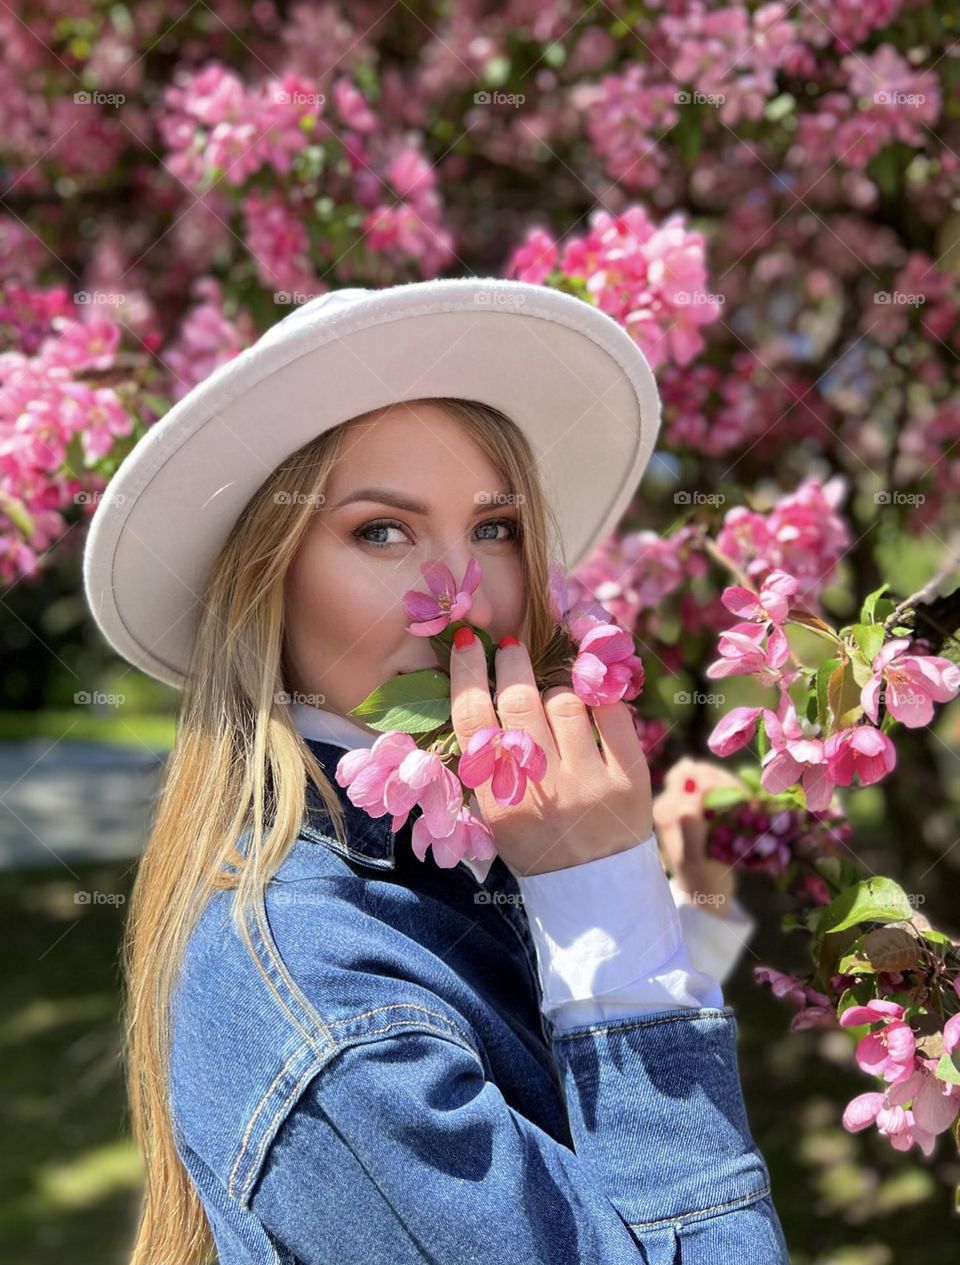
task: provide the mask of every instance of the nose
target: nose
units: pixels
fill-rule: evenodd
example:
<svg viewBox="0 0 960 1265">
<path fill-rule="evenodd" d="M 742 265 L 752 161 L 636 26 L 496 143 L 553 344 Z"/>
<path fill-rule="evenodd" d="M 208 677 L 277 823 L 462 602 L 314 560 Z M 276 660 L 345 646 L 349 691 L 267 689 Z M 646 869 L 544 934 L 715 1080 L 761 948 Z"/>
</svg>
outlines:
<svg viewBox="0 0 960 1265">
<path fill-rule="evenodd" d="M 494 615 L 493 603 L 488 595 L 488 588 L 491 578 L 482 573 L 478 587 L 471 593 L 471 609 L 465 618 L 468 622 L 487 631 L 491 626 Z M 447 562 L 458 584 L 464 577 L 468 563 L 472 555 L 468 552 L 457 550 L 448 555 Z M 481 560 L 477 557 L 477 562 L 482 566 Z"/>
</svg>

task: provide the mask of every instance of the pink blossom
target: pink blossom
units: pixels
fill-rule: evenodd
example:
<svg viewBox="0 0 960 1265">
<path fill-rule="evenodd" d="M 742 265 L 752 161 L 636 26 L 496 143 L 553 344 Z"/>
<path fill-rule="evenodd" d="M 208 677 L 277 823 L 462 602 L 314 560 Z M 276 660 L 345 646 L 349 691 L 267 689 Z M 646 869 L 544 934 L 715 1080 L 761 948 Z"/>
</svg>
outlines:
<svg viewBox="0 0 960 1265">
<path fill-rule="evenodd" d="M 790 599 L 797 591 L 800 582 L 785 571 L 777 570 L 770 573 L 763 581 L 759 595 L 741 586 L 726 587 L 722 595 L 723 603 L 730 611 L 743 619 L 762 623 L 771 622 L 781 626 L 789 615 Z"/>
<path fill-rule="evenodd" d="M 610 617 L 605 608 L 598 602 L 587 599 L 575 599 L 571 597 L 570 588 L 581 589 L 581 585 L 575 580 L 568 579 L 559 563 L 551 562 L 549 569 L 549 597 L 551 613 L 558 624 L 564 627 L 573 642 L 579 645 L 586 633 L 596 626 L 610 624 Z"/>
<path fill-rule="evenodd" d="M 463 805 L 458 812 L 452 832 L 441 836 L 433 836 L 425 816 L 418 817 L 414 822 L 411 834 L 411 842 L 414 853 L 421 861 L 425 860 L 427 849 L 432 847 L 434 861 L 440 868 L 451 868 L 466 858 L 481 860 L 489 859 L 496 854 L 494 839 L 486 825 L 467 807 Z"/>
<path fill-rule="evenodd" d="M 934 1074 L 937 1060 L 918 1057 L 904 1065 L 900 1075 L 891 1081 L 883 1092 L 869 1092 L 856 1096 L 843 1112 L 842 1123 L 849 1132 L 858 1132 L 874 1123 L 896 1150 L 908 1150 L 915 1142 L 927 1157 L 933 1153 L 936 1136 L 950 1128 L 960 1111 L 960 1086 L 940 1081 Z"/>
<path fill-rule="evenodd" d="M 776 715 L 765 713 L 766 730 L 771 746 L 764 757 L 761 785 L 772 794 L 779 794 L 798 784 L 803 790 L 807 808 L 812 811 L 821 811 L 829 806 L 835 784 L 827 764 L 823 740 L 805 735 L 790 696 L 784 692 Z"/>
<path fill-rule="evenodd" d="M 855 1055 L 858 1064 L 862 1070 L 891 1082 L 902 1078 L 905 1072 L 913 1068 L 916 1049 L 916 1038 L 908 1023 L 903 1022 L 904 1009 L 901 1004 L 878 997 L 863 1005 L 855 1005 L 846 1009 L 839 1017 L 841 1026 L 856 1026 L 880 1022 L 884 1026 L 878 1031 L 869 1033 L 858 1042 Z"/>
<path fill-rule="evenodd" d="M 346 788 L 348 797 L 355 806 L 362 808 L 372 817 L 380 817 L 389 811 L 393 814 L 392 829 L 398 831 L 406 821 L 411 803 L 406 801 L 408 788 L 402 784 L 397 788 L 397 770 L 408 754 L 417 749 L 415 742 L 411 735 L 397 731 L 390 731 L 379 736 L 370 748 L 358 748 L 348 751 L 338 762 L 335 773 L 336 783 Z M 398 798 L 392 801 L 398 806 L 392 809 L 388 801 L 398 792 Z"/>
<path fill-rule="evenodd" d="M 761 645 L 768 634 L 763 624 L 739 623 L 720 634 L 717 647 L 721 657 L 708 666 L 705 675 L 713 680 L 733 675 L 753 675 L 763 684 L 773 684 L 783 679 L 784 673 L 780 671 L 789 658 L 790 651 L 786 636 L 781 627 L 774 627 L 765 646 Z"/>
<path fill-rule="evenodd" d="M 577 696 L 590 706 L 595 707 L 636 698 L 643 688 L 645 676 L 642 660 L 636 655 L 633 637 L 626 631 L 608 623 L 596 625 L 585 634 L 579 645 L 579 652 L 572 668 L 572 687 Z"/>
<path fill-rule="evenodd" d="M 933 715 L 933 702 L 948 702 L 960 692 L 960 667 L 944 657 L 929 655 L 913 655 L 905 653 L 911 642 L 911 638 L 895 638 L 883 646 L 872 661 L 872 675 L 861 691 L 861 703 L 865 712 L 876 725 L 878 717 L 878 705 L 881 688 L 885 685 L 884 694 L 887 709 L 894 718 L 909 727 L 921 727 L 929 724 Z"/>
<path fill-rule="evenodd" d="M 482 727 L 470 737 L 458 763 L 458 775 L 464 786 L 474 788 L 492 779 L 491 791 L 495 800 L 502 805 L 516 804 L 524 797 L 528 778 L 535 782 L 541 781 L 546 771 L 546 757 L 542 747 L 531 735 L 520 729 L 503 729 L 498 726 Z"/>
<path fill-rule="evenodd" d="M 406 630 L 414 635 L 428 637 L 440 632 L 451 623 L 465 619 L 472 606 L 471 595 L 480 583 L 481 569 L 475 558 L 468 561 L 462 580 L 458 584 L 449 568 L 441 561 L 435 559 L 422 563 L 420 569 L 430 589 L 429 593 L 411 589 L 405 593 L 403 598 L 406 614 L 414 621 Z"/>
<path fill-rule="evenodd" d="M 895 768 L 896 761 L 896 751 L 888 736 L 872 725 L 861 724 L 832 735 L 824 742 L 824 750 L 830 775 L 837 784 L 847 786 L 853 782 L 854 776 L 859 775 L 861 785 L 866 786 L 880 780 Z"/>
<path fill-rule="evenodd" d="M 775 997 L 788 999 L 798 1010 L 792 1018 L 788 1029 L 793 1032 L 815 1027 L 836 1026 L 836 1014 L 829 998 L 794 976 L 779 971 L 769 966 L 761 965 L 753 968 L 754 983 L 768 983 Z"/>
<path fill-rule="evenodd" d="M 547 276 L 557 265 L 558 250 L 556 241 L 546 230 L 535 228 L 529 231 L 518 248 L 514 252 L 509 261 L 505 273 L 505 277 L 526 281 L 533 284 L 542 284 Z"/>
<path fill-rule="evenodd" d="M 721 718 L 707 739 L 707 745 L 710 751 L 721 757 L 727 757 L 743 747 L 754 738 L 758 716 L 764 711 L 769 724 L 769 717 L 774 714 L 767 709 L 741 706 L 733 708 Z"/>
</svg>

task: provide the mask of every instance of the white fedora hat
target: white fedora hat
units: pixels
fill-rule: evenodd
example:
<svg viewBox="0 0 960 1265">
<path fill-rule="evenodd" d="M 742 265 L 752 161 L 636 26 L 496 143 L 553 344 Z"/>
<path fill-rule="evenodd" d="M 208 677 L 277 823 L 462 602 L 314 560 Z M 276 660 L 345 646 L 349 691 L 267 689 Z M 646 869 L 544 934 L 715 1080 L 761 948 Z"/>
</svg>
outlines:
<svg viewBox="0 0 960 1265">
<path fill-rule="evenodd" d="M 285 457 L 322 432 L 373 408 L 424 397 L 450 396 L 477 400 L 502 410 L 516 422 L 532 445 L 542 486 L 560 527 L 568 568 L 573 569 L 614 527 L 628 507 L 652 453 L 660 423 L 660 399 L 653 373 L 638 346 L 613 318 L 578 297 L 531 283 L 493 278 L 466 278 L 407 283 L 381 289 L 348 288 L 330 291 L 297 308 L 178 401 L 136 444 L 110 480 L 91 521 L 84 556 L 84 586 L 91 611 L 111 647 L 137 668 L 179 689 L 185 684 L 205 586 L 219 551 L 249 499 Z"/>
</svg>

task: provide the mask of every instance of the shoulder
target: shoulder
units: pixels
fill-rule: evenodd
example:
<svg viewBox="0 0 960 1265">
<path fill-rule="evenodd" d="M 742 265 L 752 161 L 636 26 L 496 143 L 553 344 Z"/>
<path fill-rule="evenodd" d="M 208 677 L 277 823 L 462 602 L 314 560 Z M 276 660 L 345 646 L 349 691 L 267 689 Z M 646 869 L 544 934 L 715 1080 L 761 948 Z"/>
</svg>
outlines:
<svg viewBox="0 0 960 1265">
<path fill-rule="evenodd" d="M 378 900 L 368 875 L 353 872 L 349 862 L 326 849 L 299 839 L 266 889 L 261 906 L 246 911 L 243 923 L 249 944 L 233 919 L 234 890 L 217 890 L 208 901 L 189 939 L 173 999 L 170 1093 L 179 1136 L 219 1176 L 231 1197 L 241 1197 L 254 1181 L 268 1146 L 294 1104 L 318 1073 L 348 1050 L 407 1032 L 454 1042 L 476 1059 L 476 1040 L 462 1014 L 433 988 L 434 976 L 417 963 L 417 942 L 411 926 L 403 930 L 377 915 Z"/>
</svg>

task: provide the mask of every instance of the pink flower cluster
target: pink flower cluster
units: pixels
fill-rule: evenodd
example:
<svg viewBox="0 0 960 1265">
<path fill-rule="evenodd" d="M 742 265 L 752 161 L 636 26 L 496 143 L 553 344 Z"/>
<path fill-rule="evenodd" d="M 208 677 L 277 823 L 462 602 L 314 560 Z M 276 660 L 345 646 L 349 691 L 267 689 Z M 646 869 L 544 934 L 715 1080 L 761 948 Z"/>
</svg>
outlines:
<svg viewBox="0 0 960 1265">
<path fill-rule="evenodd" d="M 728 511 L 715 541 L 722 553 L 755 580 L 770 570 L 781 569 L 800 580 L 805 601 L 812 601 L 831 579 L 837 563 L 852 543 L 847 525 L 836 511 L 847 489 L 846 477 L 836 474 L 824 484 L 818 477 L 805 480 L 793 493 L 779 499 L 771 511 L 764 514 L 739 506 Z"/>
<path fill-rule="evenodd" d="M 601 209 L 592 213 L 587 234 L 570 237 L 561 248 L 544 229 L 530 232 L 507 264 L 506 276 L 541 284 L 557 268 L 564 275 L 582 280 L 596 305 L 621 323 L 640 346 L 653 368 L 667 361 L 687 366 L 705 345 L 700 329 L 716 320 L 722 307 L 716 295 L 708 293 L 704 237 L 687 228 L 683 214 L 674 214 L 657 228 L 640 205 L 632 205 L 616 217 Z"/>
<path fill-rule="evenodd" d="M 19 325 L 24 344 L 34 351 L 9 350 L 0 353 L 0 504 L 9 527 L 0 532 L 0 574 L 6 582 L 36 571 L 38 559 L 67 529 L 62 513 L 71 503 L 92 507 L 95 497 L 85 490 L 99 481 L 69 467 L 68 450 L 77 436 L 85 466 L 91 466 L 112 447 L 118 437 L 130 434 L 134 422 L 127 406 L 112 386 L 99 386 L 78 376 L 83 371 L 104 371 L 113 366 L 121 338 L 120 326 L 95 310 L 80 319 L 64 291 L 34 292 L 12 285 L 5 288 L 3 306 L 4 324 Z"/>
<path fill-rule="evenodd" d="M 960 1086 L 940 1079 L 935 1074 L 938 1060 L 923 1056 L 918 1050 L 915 1034 L 904 1018 L 904 1006 L 888 999 L 876 998 L 863 1005 L 853 1005 L 844 1010 L 839 1019 L 841 1026 L 882 1025 L 858 1041 L 854 1057 L 862 1070 L 886 1081 L 883 1092 L 868 1092 L 857 1096 L 848 1105 L 843 1115 L 843 1126 L 853 1133 L 874 1124 L 896 1150 L 908 1150 L 915 1142 L 926 1157 L 932 1154 L 936 1136 L 950 1128 L 960 1111 Z M 942 1032 L 942 1044 L 945 1054 L 953 1054 L 960 1044 L 960 1014 L 955 1014 L 945 1022 Z M 960 980 L 954 980 L 954 987 L 960 996 Z"/>
</svg>

